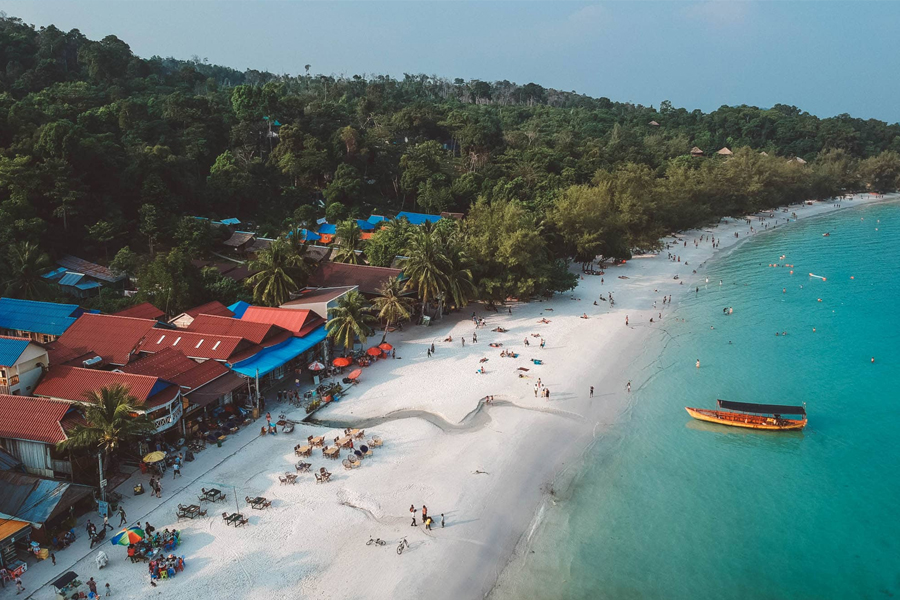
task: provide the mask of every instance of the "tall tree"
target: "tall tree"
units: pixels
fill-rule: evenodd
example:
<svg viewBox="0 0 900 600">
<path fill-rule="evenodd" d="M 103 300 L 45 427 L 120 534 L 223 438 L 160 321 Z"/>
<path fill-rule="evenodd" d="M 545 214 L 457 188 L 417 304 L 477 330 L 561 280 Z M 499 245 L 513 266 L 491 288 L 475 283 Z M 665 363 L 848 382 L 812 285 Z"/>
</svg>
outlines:
<svg viewBox="0 0 900 600">
<path fill-rule="evenodd" d="M 428 303 L 437 299 L 446 287 L 446 273 L 450 266 L 448 258 L 443 254 L 443 249 L 436 238 L 433 231 L 425 227 L 420 227 L 411 233 L 407 246 L 404 252 L 405 257 L 401 262 L 401 267 L 407 279 L 406 285 L 408 289 L 415 291 L 422 303 L 422 314 L 426 315 Z"/>
<path fill-rule="evenodd" d="M 410 318 L 412 301 L 406 294 L 405 284 L 396 276 L 387 280 L 378 290 L 379 294 L 373 301 L 374 308 L 377 316 L 386 326 L 381 341 L 384 342 L 389 329 L 398 323 Z"/>
<path fill-rule="evenodd" d="M 354 219 L 348 219 L 337 225 L 336 232 L 337 242 L 339 245 L 332 258 L 336 262 L 354 264 L 359 264 L 361 260 L 358 252 L 362 244 L 361 237 L 361 230 Z"/>
<path fill-rule="evenodd" d="M 269 248 L 261 252 L 256 259 L 250 263 L 250 267 L 257 272 L 248 279 L 248 284 L 252 287 L 254 300 L 268 306 L 279 306 L 289 300 L 291 293 L 299 289 L 300 285 L 304 283 L 301 279 L 306 271 L 306 265 L 303 256 L 296 253 L 288 242 L 281 238 L 274 241 Z"/>
<path fill-rule="evenodd" d="M 352 290 L 340 298 L 336 307 L 328 309 L 328 315 L 329 319 L 326 323 L 327 335 L 347 350 L 351 350 L 357 338 L 363 345 L 373 332 L 370 324 L 374 322 L 376 318 L 371 312 L 371 307 L 366 299 L 357 290 Z"/>
<path fill-rule="evenodd" d="M 38 246 L 31 242 L 20 242 L 9 247 L 8 253 L 9 261 L 9 266 L 4 295 L 15 298 L 30 300 L 41 300 L 49 294 L 49 287 L 41 275 L 50 268 L 51 263 L 48 255 L 40 250 Z"/>
</svg>

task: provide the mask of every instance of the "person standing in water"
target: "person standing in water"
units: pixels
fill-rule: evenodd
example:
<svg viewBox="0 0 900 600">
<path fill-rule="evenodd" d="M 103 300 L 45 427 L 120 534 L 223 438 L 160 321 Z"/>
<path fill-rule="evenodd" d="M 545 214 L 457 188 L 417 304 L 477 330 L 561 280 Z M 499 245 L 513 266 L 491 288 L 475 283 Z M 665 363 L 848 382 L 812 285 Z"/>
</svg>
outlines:
<svg viewBox="0 0 900 600">
<path fill-rule="evenodd" d="M 701 360 L 697 359 L 696 364 L 696 368 L 700 369 L 700 361 Z"/>
</svg>

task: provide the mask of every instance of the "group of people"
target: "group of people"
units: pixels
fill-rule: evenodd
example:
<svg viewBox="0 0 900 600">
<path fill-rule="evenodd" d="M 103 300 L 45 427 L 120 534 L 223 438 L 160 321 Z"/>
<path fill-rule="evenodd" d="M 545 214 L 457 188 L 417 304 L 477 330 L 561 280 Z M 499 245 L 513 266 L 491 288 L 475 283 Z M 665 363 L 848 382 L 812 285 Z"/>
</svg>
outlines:
<svg viewBox="0 0 900 600">
<path fill-rule="evenodd" d="M 421 511 L 421 521 L 425 526 L 425 530 L 431 530 L 434 520 L 428 513 L 427 506 L 423 505 Z M 416 517 L 418 511 L 414 505 L 411 505 L 409 509 L 412 517 L 411 526 L 415 527 L 417 526 Z M 445 518 L 443 513 L 441 513 L 440 518 L 441 527 L 445 527 Z"/>
<path fill-rule="evenodd" d="M 176 573 L 184 570 L 184 557 L 176 557 L 173 553 L 157 560 L 151 560 L 149 564 L 149 571 L 152 582 L 163 577 L 167 578 L 174 577 Z"/>
</svg>

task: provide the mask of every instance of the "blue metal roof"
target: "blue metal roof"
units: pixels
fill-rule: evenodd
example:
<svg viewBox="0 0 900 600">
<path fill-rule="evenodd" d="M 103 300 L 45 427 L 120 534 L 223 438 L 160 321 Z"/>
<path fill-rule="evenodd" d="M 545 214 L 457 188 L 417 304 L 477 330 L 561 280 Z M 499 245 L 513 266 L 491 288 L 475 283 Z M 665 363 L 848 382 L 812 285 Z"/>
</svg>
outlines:
<svg viewBox="0 0 900 600">
<path fill-rule="evenodd" d="M 438 215 L 431 215 L 419 213 L 407 212 L 404 211 L 397 214 L 397 219 L 406 218 L 412 225 L 421 225 L 427 222 L 436 222 L 443 218 Z"/>
<path fill-rule="evenodd" d="M 227 307 L 230 311 L 234 313 L 234 318 L 241 319 L 244 313 L 251 305 L 244 301 L 239 301 Z"/>
<path fill-rule="evenodd" d="M 336 227 L 334 224 L 324 223 L 319 226 L 318 233 L 321 234 L 334 235 L 336 232 Z"/>
<path fill-rule="evenodd" d="M 229 218 L 227 219 L 223 219 L 220 221 L 222 224 L 229 225 L 240 225 L 241 223 L 240 219 L 234 218 Z"/>
<path fill-rule="evenodd" d="M 64 267 L 60 267 L 49 272 L 42 275 L 42 277 L 46 279 L 53 280 L 57 279 L 62 276 L 63 276 L 67 273 L 67 269 Z"/>
<path fill-rule="evenodd" d="M 372 214 L 367 220 L 370 224 L 375 225 L 382 222 L 390 220 L 388 218 L 380 215 Z"/>
<path fill-rule="evenodd" d="M 303 228 L 305 229 L 300 229 L 301 239 L 305 241 L 316 241 L 321 239 L 321 236 L 314 232 L 310 230 Z M 289 232 L 289 235 L 292 235 L 292 232 Z"/>
<path fill-rule="evenodd" d="M 304 337 L 293 337 L 281 344 L 263 350 L 254 356 L 231 366 L 232 370 L 249 377 L 255 377 L 257 373 L 261 377 L 268 373 L 285 364 L 324 340 L 327 334 L 324 326 L 321 326 Z"/>
<path fill-rule="evenodd" d="M 84 291 L 101 287 L 101 283 L 94 281 L 85 281 L 77 284 L 73 286 L 80 290 L 84 290 Z"/>
<path fill-rule="evenodd" d="M 15 365 L 17 361 L 29 344 L 29 340 L 21 340 L 0 338 L 0 366 L 9 367 Z"/>
<path fill-rule="evenodd" d="M 18 331 L 25 331 L 53 335 L 62 335 L 84 311 L 76 305 L 44 302 L 6 298 L 0 298 L 0 328 Z"/>
<path fill-rule="evenodd" d="M 78 273 L 68 272 L 58 281 L 59 285 L 68 286 L 74 286 L 80 282 L 84 278 L 84 274 Z"/>
<path fill-rule="evenodd" d="M 360 229 L 364 231 L 369 231 L 375 228 L 373 224 L 365 220 L 357 219 L 356 222 Z"/>
</svg>

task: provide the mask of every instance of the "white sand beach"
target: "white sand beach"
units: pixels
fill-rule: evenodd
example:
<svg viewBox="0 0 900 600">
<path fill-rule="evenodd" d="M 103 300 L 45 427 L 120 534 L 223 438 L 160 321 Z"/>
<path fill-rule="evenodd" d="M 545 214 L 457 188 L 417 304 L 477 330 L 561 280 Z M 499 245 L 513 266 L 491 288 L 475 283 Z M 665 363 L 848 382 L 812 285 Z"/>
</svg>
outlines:
<svg viewBox="0 0 900 600">
<path fill-rule="evenodd" d="M 396 347 L 397 359 L 384 359 L 364 370 L 359 384 L 348 395 L 315 415 L 330 426 L 300 425 L 293 433 L 259 437 L 259 427 L 250 425 L 219 447 L 209 447 L 183 469 L 183 477 L 164 479 L 162 499 L 131 495 L 131 486 L 150 477 L 138 474 L 120 487 L 129 523 L 149 521 L 156 529 L 180 528 L 186 571 L 151 588 L 146 565 L 128 562 L 125 547 L 100 546 L 112 560 L 99 571 L 84 534 L 85 516 L 79 522 L 77 544 L 56 554 L 57 566 L 43 560 L 24 575 L 27 596 L 42 600 L 56 597 L 48 583 L 68 570 L 110 585 L 114 598 L 244 598 L 254 600 L 309 598 L 481 598 L 488 594 L 516 552 L 525 551 L 527 538 L 542 504 L 591 442 L 629 411 L 628 376 L 638 389 L 642 348 L 671 315 L 672 306 L 661 299 L 670 294 L 674 305 L 704 279 L 704 262 L 749 237 L 747 221 L 728 219 L 728 223 L 678 235 L 680 262 L 667 261 L 667 250 L 606 269 L 604 276 L 585 274 L 575 290 L 544 302 L 516 303 L 492 313 L 479 304 L 435 322 L 431 327 L 411 326 L 386 338 Z M 294 471 L 294 446 L 314 434 L 333 439 L 347 426 L 361 427 L 385 441 L 359 468 L 348 470 L 315 450 L 310 461 L 314 470 L 325 465 L 334 475 L 330 483 L 317 485 L 312 474 L 301 474 L 296 485 L 281 485 L 277 476 Z M 177 504 L 193 504 L 202 488 L 219 487 L 230 495 L 227 502 L 208 505 L 209 517 L 176 522 Z M 410 504 L 436 518 L 432 531 L 410 526 Z M 832 202 L 790 207 L 802 219 L 836 210 Z M 220 514 L 238 509 L 250 520 L 245 528 L 226 526 Z M 269 412 L 299 419 L 302 412 L 286 404 L 269 403 Z M 253 511 L 243 499 L 261 495 L 273 501 L 269 509 Z M 790 214 L 775 210 L 768 229 L 785 227 Z M 539 377 L 551 398 L 535 397 L 534 386 Z M 488 322 L 476 331 L 471 318 L 473 311 Z M 701 235 L 722 241 L 715 251 L 708 239 L 694 247 Z M 0 599 L 15 597 L 15 587 L 7 584 Z M 841 207 L 877 201 L 859 196 Z M 388 541 L 385 546 L 365 545 L 371 536 Z M 395 550 L 402 537 L 410 546 L 401 556 Z M 500 357 L 501 350 L 518 352 L 518 358 Z M 616 302 L 593 301 L 611 292 Z M 434 357 L 425 353 L 434 343 Z M 493 405 L 482 403 L 491 394 Z"/>
</svg>

